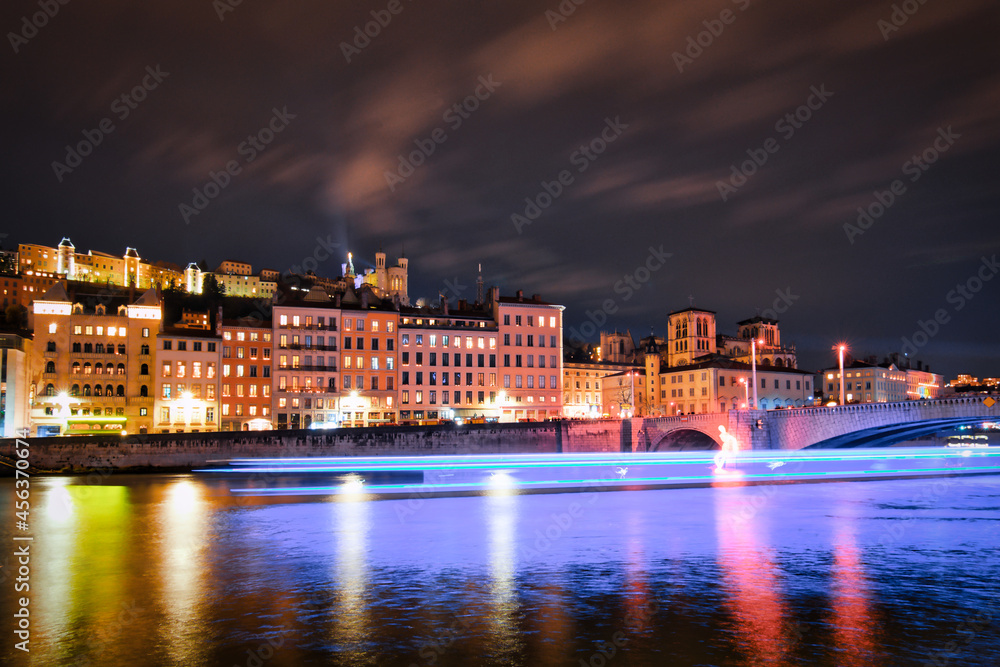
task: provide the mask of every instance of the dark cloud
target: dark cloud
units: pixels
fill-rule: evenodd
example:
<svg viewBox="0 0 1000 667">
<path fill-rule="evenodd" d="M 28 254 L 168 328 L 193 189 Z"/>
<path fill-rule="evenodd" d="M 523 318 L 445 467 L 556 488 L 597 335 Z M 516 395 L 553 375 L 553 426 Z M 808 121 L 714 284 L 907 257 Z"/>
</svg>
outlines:
<svg viewBox="0 0 1000 667">
<path fill-rule="evenodd" d="M 804 366 L 826 364 L 833 341 L 846 338 L 859 353 L 884 354 L 942 307 L 953 317 L 920 354 L 940 371 L 1000 375 L 997 347 L 999 279 L 957 311 L 947 296 L 1000 247 L 995 179 L 999 137 L 998 9 L 988 0 L 925 3 L 886 39 L 877 22 L 891 19 L 892 2 L 614 2 L 588 0 L 563 21 L 550 22 L 558 2 L 401 3 L 402 10 L 347 63 L 342 45 L 389 3 L 263 5 L 243 2 L 220 19 L 212 2 L 67 4 L 32 37 L 1 59 L 5 190 L 11 239 L 53 244 L 68 234 L 79 247 L 115 251 L 133 244 L 146 256 L 178 262 L 239 256 L 260 266 L 287 268 L 311 253 L 318 235 L 335 239 L 362 257 L 382 247 L 410 256 L 415 295 L 433 296 L 454 276 L 471 286 L 480 261 L 487 281 L 566 303 L 568 325 L 577 325 L 606 299 L 616 299 L 615 325 L 643 335 L 691 297 L 718 311 L 722 330 L 774 302 L 777 290 L 790 289 L 798 298 L 782 316 L 785 336 L 798 342 Z M 50 164 L 108 116 L 116 129 L 60 183 Z M 242 169 L 206 209 L 186 224 L 177 208 L 232 159 Z M 900 177 L 907 191 L 852 244 L 843 227 Z M 674 256 L 627 302 L 614 285 L 661 245 Z M 565 169 L 574 180 L 521 234 L 510 220 Z M 780 148 L 724 202 L 717 184 L 771 138 Z M 388 188 L 385 175 L 437 129 L 448 137 L 405 181 Z M 170 75 L 121 121 L 110 106 L 158 64 Z M 240 145 L 283 107 L 296 118 L 250 163 Z M 913 183 L 901 170 L 948 126 L 961 136 Z M 629 127 L 580 173 L 573 156 L 615 117 Z M 834 94 L 789 136 L 775 125 L 823 86 Z M 456 127 L 447 114 L 491 74 L 501 85 Z M 6 3 L 0 24 L 11 33 L 39 9 L 36 1 Z M 676 55 L 708 28 L 717 29 L 709 45 L 678 69 Z"/>
</svg>

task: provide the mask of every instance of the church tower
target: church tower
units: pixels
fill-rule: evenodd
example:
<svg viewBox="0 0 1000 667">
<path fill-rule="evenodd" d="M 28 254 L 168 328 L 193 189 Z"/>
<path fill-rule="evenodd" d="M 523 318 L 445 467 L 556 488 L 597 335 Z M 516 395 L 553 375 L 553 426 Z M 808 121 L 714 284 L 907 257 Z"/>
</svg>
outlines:
<svg viewBox="0 0 1000 667">
<path fill-rule="evenodd" d="M 668 366 L 673 367 L 694 363 L 698 357 L 716 353 L 716 312 L 691 306 L 685 309 L 673 312 L 668 315 Z"/>
</svg>

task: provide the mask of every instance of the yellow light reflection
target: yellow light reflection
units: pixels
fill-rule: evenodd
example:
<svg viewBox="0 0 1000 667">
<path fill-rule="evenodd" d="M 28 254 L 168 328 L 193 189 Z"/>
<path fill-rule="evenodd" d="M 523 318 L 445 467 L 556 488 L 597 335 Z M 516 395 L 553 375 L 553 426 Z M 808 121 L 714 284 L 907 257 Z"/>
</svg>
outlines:
<svg viewBox="0 0 1000 667">
<path fill-rule="evenodd" d="M 73 500 L 67 485 L 67 480 L 64 478 L 54 478 L 50 489 L 46 495 L 46 501 L 44 510 L 47 518 L 56 524 L 64 524 L 72 520 L 74 511 Z"/>
<path fill-rule="evenodd" d="M 341 658 L 353 664 L 360 664 L 370 657 L 368 647 L 371 643 L 371 621 L 368 610 L 368 547 L 371 517 L 371 502 L 364 500 L 364 495 L 356 495 L 352 501 L 331 503 L 336 544 L 335 569 L 332 577 L 337 583 L 332 642 L 341 649 Z"/>
<path fill-rule="evenodd" d="M 199 639 L 205 630 L 204 609 L 200 602 L 204 585 L 206 517 L 209 509 L 201 487 L 186 479 L 180 479 L 169 484 L 157 508 L 157 517 L 162 537 L 159 572 L 164 616 L 158 626 L 162 634 L 161 644 L 165 647 L 173 663 L 177 665 L 204 664 L 208 658 L 204 649 L 204 642 Z"/>
<path fill-rule="evenodd" d="M 490 582 L 489 587 L 489 606 L 491 607 L 487 640 L 493 660 L 504 664 L 513 663 L 522 650 L 523 645 L 518 626 L 519 607 L 517 602 L 516 587 L 515 531 L 518 517 L 519 497 L 504 490 L 502 477 L 497 493 L 485 496 L 484 507 L 489 535 Z"/>
<path fill-rule="evenodd" d="M 133 600 L 126 594 L 128 574 L 122 564 L 127 558 L 130 536 L 131 507 L 128 488 L 121 486 L 75 485 L 69 480 L 53 480 L 44 488 L 43 511 L 35 515 L 35 530 L 45 539 L 36 542 L 36 556 L 31 561 L 39 579 L 46 582 L 46 586 L 32 587 L 33 615 L 40 642 L 39 664 L 64 664 L 80 656 L 65 653 L 74 645 L 74 636 L 87 636 L 88 655 L 121 639 L 122 625 L 117 621 L 123 605 Z M 100 586 L 92 585 L 99 579 Z"/>
</svg>

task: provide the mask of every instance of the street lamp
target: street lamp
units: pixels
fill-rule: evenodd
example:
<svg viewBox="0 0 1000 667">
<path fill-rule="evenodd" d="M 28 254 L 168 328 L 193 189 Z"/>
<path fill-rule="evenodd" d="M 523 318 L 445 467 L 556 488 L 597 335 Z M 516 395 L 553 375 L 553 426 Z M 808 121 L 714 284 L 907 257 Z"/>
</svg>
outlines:
<svg viewBox="0 0 1000 667">
<path fill-rule="evenodd" d="M 757 341 L 759 340 L 755 338 L 751 340 L 752 358 L 752 377 L 754 390 L 753 395 L 753 409 L 757 410 L 758 404 L 758 398 L 756 370 L 756 346 L 759 341 L 762 345 L 764 340 Z"/>
<path fill-rule="evenodd" d="M 635 396 L 634 383 L 635 371 L 632 371 L 628 374 L 630 375 L 631 387 L 630 402 L 631 404 L 630 417 L 635 417 Z"/>
<path fill-rule="evenodd" d="M 840 344 L 833 349 L 838 349 L 840 380 L 840 404 L 842 407 L 845 403 L 845 387 L 844 364 L 846 345 Z"/>
</svg>

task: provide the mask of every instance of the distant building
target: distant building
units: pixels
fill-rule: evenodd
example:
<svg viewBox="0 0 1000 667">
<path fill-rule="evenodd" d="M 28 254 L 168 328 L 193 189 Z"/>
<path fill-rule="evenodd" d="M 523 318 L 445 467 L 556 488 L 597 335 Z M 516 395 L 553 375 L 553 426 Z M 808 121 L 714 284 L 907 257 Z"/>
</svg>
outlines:
<svg viewBox="0 0 1000 667">
<path fill-rule="evenodd" d="M 603 415 L 612 418 L 626 418 L 650 416 L 650 406 L 647 400 L 647 385 L 645 368 L 635 368 L 626 371 L 622 371 L 603 377 L 601 381 L 602 405 Z"/>
<path fill-rule="evenodd" d="M 583 362 L 563 361 L 563 408 L 564 416 L 570 418 L 598 418 L 610 416 L 609 409 L 610 403 L 605 400 L 604 391 L 605 379 L 628 370 L 637 370 L 641 367 L 625 363 Z"/>
<path fill-rule="evenodd" d="M 901 368 L 889 359 L 879 364 L 874 361 L 852 360 L 844 365 L 845 403 L 866 403 L 895 402 L 925 398 L 930 399 L 940 397 L 943 389 L 943 376 L 933 373 L 923 368 Z M 838 366 L 820 370 L 817 380 L 828 401 L 839 401 L 841 375 Z"/>
<path fill-rule="evenodd" d="M 30 407 L 32 396 L 31 365 L 33 339 L 21 333 L 0 333 L 0 436 L 5 438 L 26 437 L 30 434 Z"/>
<path fill-rule="evenodd" d="M 657 377 L 657 383 L 650 386 L 649 414 L 671 415 L 715 412 L 752 407 L 754 391 L 752 365 L 718 355 L 698 358 L 694 363 L 683 366 L 657 368 L 658 355 L 648 353 L 646 373 Z M 813 373 L 785 367 L 763 367 L 758 365 L 756 370 L 758 409 L 803 407 L 813 405 Z"/>
</svg>

